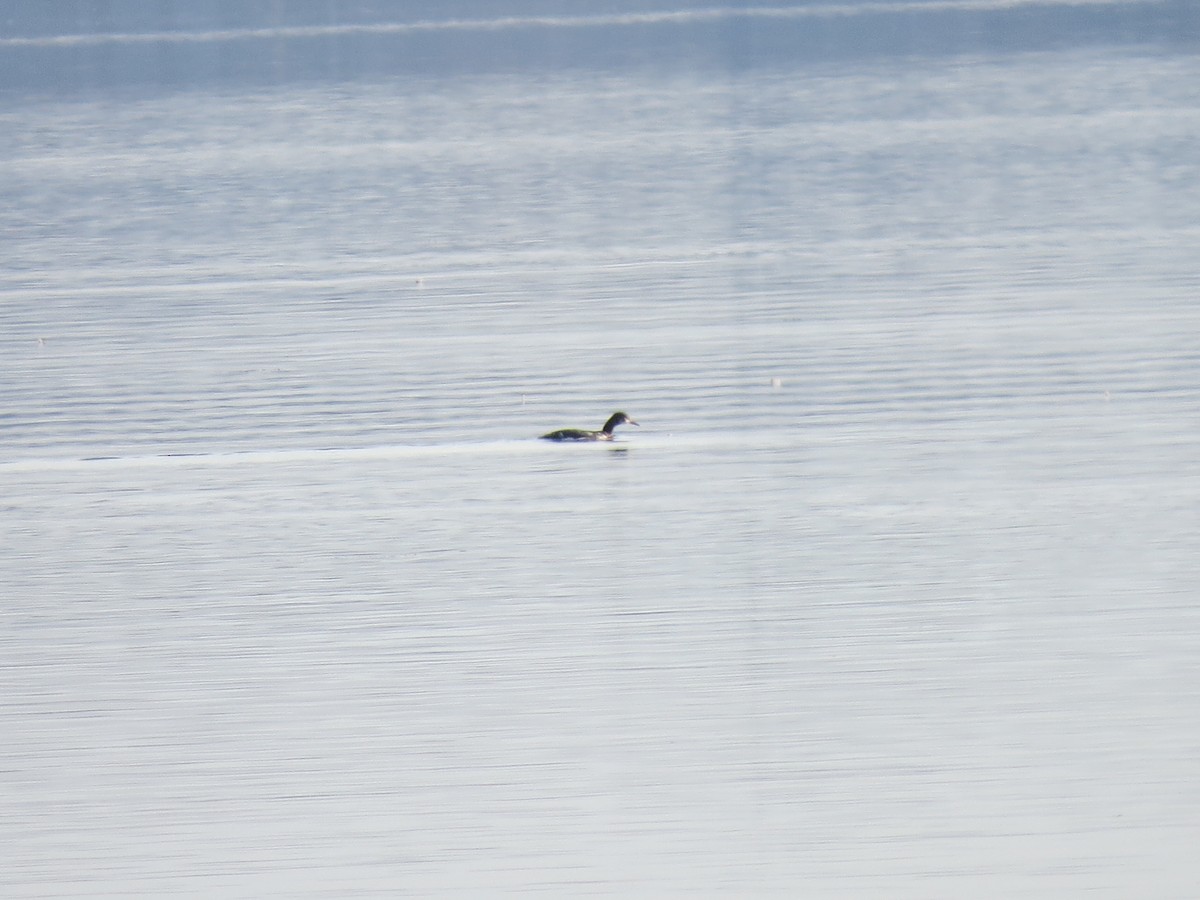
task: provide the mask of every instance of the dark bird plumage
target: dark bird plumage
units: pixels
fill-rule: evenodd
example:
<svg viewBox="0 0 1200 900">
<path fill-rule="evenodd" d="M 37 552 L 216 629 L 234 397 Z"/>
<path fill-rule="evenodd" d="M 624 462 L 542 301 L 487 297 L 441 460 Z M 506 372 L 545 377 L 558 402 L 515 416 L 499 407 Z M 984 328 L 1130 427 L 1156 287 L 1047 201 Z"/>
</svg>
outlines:
<svg viewBox="0 0 1200 900">
<path fill-rule="evenodd" d="M 541 439 L 560 442 L 571 441 L 613 441 L 613 431 L 618 425 L 627 424 L 636 426 L 639 424 L 623 412 L 615 412 L 598 432 L 579 429 L 561 429 L 541 436 Z"/>
</svg>

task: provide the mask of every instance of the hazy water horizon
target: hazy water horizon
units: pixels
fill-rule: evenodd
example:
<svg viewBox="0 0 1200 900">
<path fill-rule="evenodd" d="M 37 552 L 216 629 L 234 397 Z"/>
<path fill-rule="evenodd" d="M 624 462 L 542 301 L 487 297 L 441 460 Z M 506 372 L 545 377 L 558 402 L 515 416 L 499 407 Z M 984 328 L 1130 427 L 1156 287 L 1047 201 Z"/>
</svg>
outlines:
<svg viewBox="0 0 1200 900">
<path fill-rule="evenodd" d="M 757 67 L 529 67 L 414 79 L 319 59 L 304 78 L 138 81 L 50 97 L 24 88 L 0 93 L 4 269 L 0 273 L 0 358 L 7 399 L 0 417 L 0 643 L 3 659 L 0 892 L 24 896 L 286 896 L 535 894 L 580 896 L 1195 896 L 1198 578 L 1197 349 L 1197 57 L 1167 40 L 1138 47 L 1134 29 L 1106 43 L 1086 29 L 1073 47 L 999 52 L 979 35 L 966 53 L 892 54 Z M 26 21 L 31 47 L 0 43 L 6 65 L 61 52 L 78 75 L 110 53 L 113 79 L 155 45 L 43 46 L 53 34 Z M 640 421 L 611 446 L 559 446 L 536 439 L 554 427 L 597 427 L 617 408 Z M 941 29 L 1038 13 L 1024 5 L 924 5 Z M 1135 9 L 1122 3 L 1043 11 L 1112 25 Z M 214 35 L 203 46 L 257 69 L 246 48 L 272 44 Z M 850 30 L 920 21 L 889 8 L 857 11 Z M 572 24 L 569 47 L 593 37 L 612 52 L 612 22 Z M 374 53 L 402 38 L 321 34 Z M 1141 27 L 1154 34 L 1170 4 L 1150 4 Z M 672 38 L 712 33 L 690 19 Z"/>
</svg>

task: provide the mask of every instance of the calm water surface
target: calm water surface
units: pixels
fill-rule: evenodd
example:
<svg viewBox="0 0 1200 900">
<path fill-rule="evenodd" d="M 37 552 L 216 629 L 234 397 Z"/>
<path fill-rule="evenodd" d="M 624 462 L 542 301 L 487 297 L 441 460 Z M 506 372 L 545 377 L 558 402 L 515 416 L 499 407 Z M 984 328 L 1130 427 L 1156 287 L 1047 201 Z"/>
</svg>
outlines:
<svg viewBox="0 0 1200 900">
<path fill-rule="evenodd" d="M 13 896 L 378 896 L 518 893 L 549 896 L 1196 897 L 1200 664 L 1197 426 L 1200 68 L 1194 56 L 1094 50 L 725 74 L 506 76 L 219 89 L 36 101 L 9 97 L 0 113 L 5 268 L 0 275 L 0 419 L 1 893 Z M 549 428 L 598 425 L 618 407 L 641 421 L 614 446 L 561 447 L 532 439 Z"/>
</svg>

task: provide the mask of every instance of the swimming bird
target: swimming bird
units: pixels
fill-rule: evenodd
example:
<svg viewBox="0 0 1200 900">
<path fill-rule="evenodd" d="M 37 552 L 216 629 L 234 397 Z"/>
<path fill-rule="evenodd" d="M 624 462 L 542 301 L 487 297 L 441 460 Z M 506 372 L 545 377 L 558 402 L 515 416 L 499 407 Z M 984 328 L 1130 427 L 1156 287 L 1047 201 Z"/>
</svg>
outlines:
<svg viewBox="0 0 1200 900">
<path fill-rule="evenodd" d="M 541 436 L 541 439 L 561 442 L 566 441 L 613 441 L 613 430 L 619 425 L 627 423 L 635 426 L 639 424 L 624 413 L 618 411 L 613 414 L 599 431 L 592 431 L 577 429 L 561 429 Z"/>
</svg>

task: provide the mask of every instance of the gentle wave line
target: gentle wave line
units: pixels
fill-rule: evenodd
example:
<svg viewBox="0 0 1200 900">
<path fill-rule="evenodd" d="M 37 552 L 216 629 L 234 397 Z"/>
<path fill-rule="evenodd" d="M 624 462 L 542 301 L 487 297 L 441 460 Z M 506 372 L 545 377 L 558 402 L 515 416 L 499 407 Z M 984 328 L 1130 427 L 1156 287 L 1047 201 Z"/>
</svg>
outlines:
<svg viewBox="0 0 1200 900">
<path fill-rule="evenodd" d="M 920 0 L 911 3 L 883 1 L 858 4 L 833 4 L 785 8 L 761 7 L 721 7 L 695 10 L 573 16 L 515 16 L 486 19 L 425 20 L 405 23 L 367 23 L 214 30 L 193 32 L 106 33 L 0 38 L 0 47 L 71 47 L 129 43 L 197 43 L 275 39 L 307 39 L 363 35 L 379 35 L 450 31 L 495 31 L 525 29 L 576 29 L 592 27 L 628 27 L 652 25 L 699 24 L 722 20 L 757 19 L 790 20 L 865 16 L 883 14 L 918 14 L 934 12 L 988 12 L 1037 7 L 1100 7 L 1130 5 L 1159 5 L 1162 0 Z"/>
</svg>

